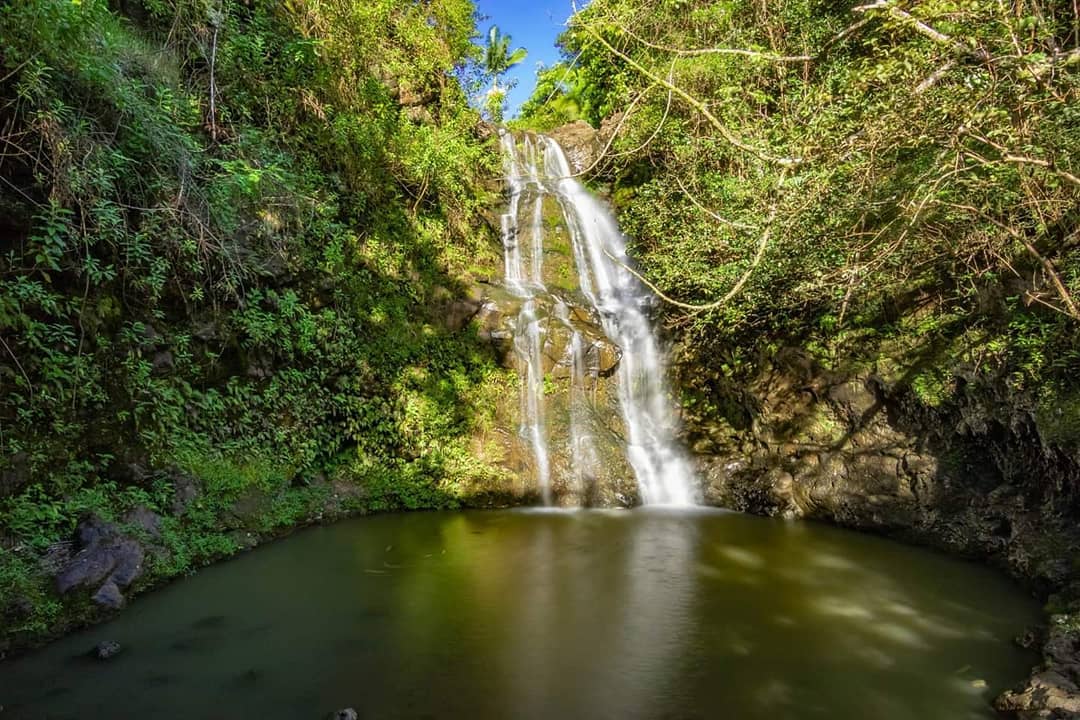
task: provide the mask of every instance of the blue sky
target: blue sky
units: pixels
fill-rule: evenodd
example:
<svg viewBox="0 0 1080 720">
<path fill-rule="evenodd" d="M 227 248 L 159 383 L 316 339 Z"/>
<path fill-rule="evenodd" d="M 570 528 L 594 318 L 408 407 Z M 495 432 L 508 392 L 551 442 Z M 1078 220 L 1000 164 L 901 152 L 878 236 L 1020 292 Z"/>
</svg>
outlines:
<svg viewBox="0 0 1080 720">
<path fill-rule="evenodd" d="M 508 77 L 518 79 L 518 85 L 508 96 L 509 116 L 513 116 L 521 104 L 531 95 L 535 82 L 535 73 L 539 62 L 549 67 L 560 59 L 555 40 L 562 30 L 565 22 L 572 12 L 571 0 L 477 0 L 478 9 L 483 16 L 489 16 L 478 25 L 484 39 L 491 24 L 498 25 L 503 32 L 512 36 L 512 48 L 524 47 L 530 52 L 526 60 L 509 72 Z M 586 4 L 579 0 L 578 5 Z"/>
</svg>

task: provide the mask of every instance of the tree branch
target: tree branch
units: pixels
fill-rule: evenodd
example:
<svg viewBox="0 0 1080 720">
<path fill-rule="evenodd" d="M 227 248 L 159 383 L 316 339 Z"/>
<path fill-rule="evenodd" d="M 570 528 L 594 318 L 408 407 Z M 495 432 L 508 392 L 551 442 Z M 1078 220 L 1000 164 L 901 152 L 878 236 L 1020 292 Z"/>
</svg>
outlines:
<svg viewBox="0 0 1080 720">
<path fill-rule="evenodd" d="M 980 60 L 985 61 L 990 59 L 988 53 L 981 49 L 971 47 L 939 31 L 914 17 L 909 13 L 895 6 L 890 4 L 888 0 L 877 0 L 873 3 L 852 8 L 852 12 L 861 13 L 883 10 L 891 17 L 903 23 L 912 27 L 919 33 L 939 44 L 949 46 L 959 54 L 973 57 Z"/>
<path fill-rule="evenodd" d="M 799 164 L 802 160 L 798 158 L 787 158 L 775 156 L 761 150 L 740 139 L 715 116 L 704 103 L 673 83 L 653 73 L 625 53 L 617 49 L 609 43 L 595 30 L 586 24 L 585 29 L 594 37 L 610 52 L 624 61 L 640 73 L 657 83 L 666 87 L 679 96 L 705 117 L 708 122 L 714 127 L 729 144 L 764 161 L 778 164 L 787 167 Z"/>
<path fill-rule="evenodd" d="M 777 189 L 778 195 L 773 204 L 754 256 L 749 266 L 730 290 L 718 300 L 710 303 L 697 305 L 682 302 L 668 296 L 650 281 L 628 265 L 617 258 L 604 247 L 603 252 L 614 262 L 629 272 L 642 282 L 659 297 L 662 301 L 679 308 L 696 312 L 706 311 L 716 309 L 724 305 L 734 298 L 741 291 L 763 259 L 778 214 L 780 202 L 779 192 L 789 169 L 783 168 L 777 182 Z"/>
<path fill-rule="evenodd" d="M 685 185 L 679 176 L 675 173 L 674 177 L 680 189 L 686 196 L 698 209 L 707 214 L 716 221 L 720 223 L 734 228 L 753 229 L 755 226 L 726 219 L 715 212 L 705 207 L 691 192 Z"/>
<path fill-rule="evenodd" d="M 1080 312 L 1067 289 L 1050 260 L 1041 254 L 1029 239 L 1013 227 L 997 220 L 979 209 L 970 205 L 953 203 L 934 200 L 939 204 L 970 212 L 981 217 L 1007 233 L 1022 244 L 1025 248 L 1039 263 L 1050 279 L 1060 298 L 1068 310 L 1067 314 L 1075 320 L 1080 320 Z"/>
<path fill-rule="evenodd" d="M 800 63 L 815 60 L 815 55 L 785 56 L 774 53 L 756 51 L 737 48 L 722 48 L 718 47 L 686 50 L 662 45 L 648 41 L 621 25 L 614 23 L 618 29 L 646 47 L 681 56 L 699 56 L 712 54 L 731 55 L 749 57 L 779 63 Z"/>
</svg>

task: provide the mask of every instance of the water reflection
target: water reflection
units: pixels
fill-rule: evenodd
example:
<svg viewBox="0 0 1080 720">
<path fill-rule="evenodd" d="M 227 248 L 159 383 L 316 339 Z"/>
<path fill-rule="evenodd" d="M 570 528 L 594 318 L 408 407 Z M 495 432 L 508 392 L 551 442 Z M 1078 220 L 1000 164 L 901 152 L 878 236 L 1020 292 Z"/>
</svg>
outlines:
<svg viewBox="0 0 1080 720">
<path fill-rule="evenodd" d="M 1033 660 L 1008 640 L 1036 616 L 1036 607 L 1002 578 L 984 568 L 834 529 L 698 511 L 578 512 L 498 512 L 377 517 L 305 532 L 141 599 L 116 622 L 68 639 L 17 663 L 0 666 L 0 698 L 5 718 L 210 718 L 242 714 L 263 718 L 314 718 L 335 707 L 356 706 L 364 716 L 383 718 L 846 718 L 925 719 L 993 718 L 988 699 L 1021 676 Z M 81 654 L 105 637 L 117 639 L 128 648 L 112 662 L 96 663 Z"/>
</svg>

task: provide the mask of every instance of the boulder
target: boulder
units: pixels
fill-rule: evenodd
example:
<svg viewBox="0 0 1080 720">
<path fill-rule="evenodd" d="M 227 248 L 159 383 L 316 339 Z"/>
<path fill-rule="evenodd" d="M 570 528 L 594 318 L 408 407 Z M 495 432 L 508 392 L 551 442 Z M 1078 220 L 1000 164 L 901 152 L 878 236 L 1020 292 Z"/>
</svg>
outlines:
<svg viewBox="0 0 1080 720">
<path fill-rule="evenodd" d="M 159 539 L 161 536 L 161 522 L 162 518 L 145 506 L 137 506 L 127 513 L 123 519 L 124 523 L 145 532 L 150 538 Z"/>
<path fill-rule="evenodd" d="M 164 350 L 155 353 L 151 363 L 154 373 L 159 374 L 163 374 L 173 369 L 175 364 L 173 355 L 169 350 Z"/>
<path fill-rule="evenodd" d="M 346 708 L 334 712 L 330 716 L 331 720 L 358 720 L 359 715 L 355 709 L 351 708 Z"/>
<path fill-rule="evenodd" d="M 119 610 L 124 606 L 125 600 L 116 582 L 110 579 L 104 583 L 92 597 L 92 600 L 99 605 L 111 610 Z"/>
<path fill-rule="evenodd" d="M 1047 670 L 1034 675 L 1022 689 L 1005 693 L 995 702 L 995 706 L 999 711 L 1017 713 L 1019 717 L 1025 719 L 1044 718 L 1051 720 L 1080 717 L 1080 690 L 1073 679 L 1055 670 Z"/>
<path fill-rule="evenodd" d="M 111 609 L 122 607 L 124 601 L 121 589 L 130 585 L 142 572 L 144 551 L 139 542 L 121 532 L 117 526 L 90 515 L 81 521 L 77 529 L 77 551 L 57 574 L 55 579 L 57 591 L 61 594 L 65 594 L 78 587 L 96 589 L 92 599 L 98 604 Z"/>
</svg>

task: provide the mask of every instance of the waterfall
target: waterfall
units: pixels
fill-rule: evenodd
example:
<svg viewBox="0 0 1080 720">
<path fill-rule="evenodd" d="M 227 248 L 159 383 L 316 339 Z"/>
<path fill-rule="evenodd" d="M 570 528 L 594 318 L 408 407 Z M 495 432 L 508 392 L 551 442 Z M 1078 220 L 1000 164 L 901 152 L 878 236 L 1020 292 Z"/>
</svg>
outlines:
<svg viewBox="0 0 1080 720">
<path fill-rule="evenodd" d="M 573 326 L 567 302 L 561 297 L 549 302 L 551 293 L 545 285 L 545 201 L 555 203 L 569 238 L 578 298 L 598 324 L 607 340 L 618 349 L 616 379 L 618 404 L 623 428 L 623 449 L 644 504 L 689 505 L 696 501 L 695 481 L 690 463 L 675 439 L 677 421 L 670 405 L 664 356 L 647 314 L 655 299 L 629 268 L 625 239 L 608 209 L 574 178 L 562 149 L 551 137 L 526 135 L 520 144 L 505 130 L 501 136 L 509 198 L 508 211 L 501 217 L 506 289 L 521 302 L 514 325 L 514 352 L 522 374 L 520 435 L 530 448 L 536 481 L 547 505 L 553 501 L 553 476 L 545 376 L 545 357 L 555 322 L 570 336 L 563 360 L 569 381 L 568 440 L 571 469 L 567 481 L 583 494 L 600 469 L 601 461 L 587 419 L 599 370 L 598 351 Z"/>
<path fill-rule="evenodd" d="M 530 444 L 535 464 L 536 479 L 545 504 L 551 504 L 552 496 L 544 410 L 544 377 L 542 355 L 542 328 L 536 305 L 536 293 L 544 290 L 542 280 L 542 194 L 537 192 L 529 228 L 531 261 L 528 265 L 530 272 L 526 277 L 526 263 L 523 255 L 518 213 L 525 191 L 540 188 L 535 145 L 526 137 L 523 159 L 518 157 L 512 135 L 504 134 L 502 139 L 508 160 L 507 174 L 510 185 L 510 200 L 508 212 L 502 216 L 501 221 L 505 260 L 505 279 L 508 290 L 524 300 L 515 324 L 513 347 L 525 370 L 521 398 L 521 433 Z"/>
</svg>

